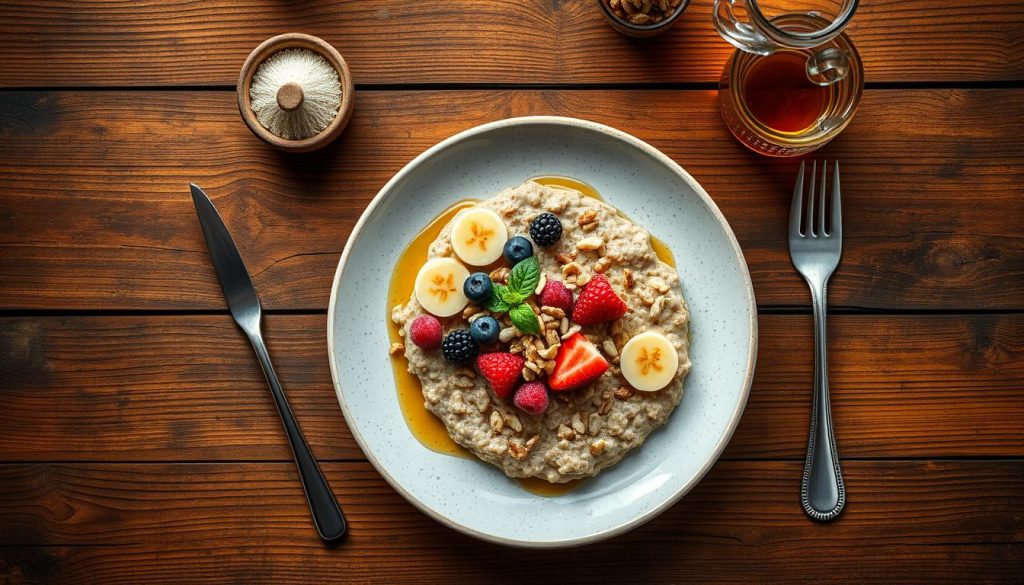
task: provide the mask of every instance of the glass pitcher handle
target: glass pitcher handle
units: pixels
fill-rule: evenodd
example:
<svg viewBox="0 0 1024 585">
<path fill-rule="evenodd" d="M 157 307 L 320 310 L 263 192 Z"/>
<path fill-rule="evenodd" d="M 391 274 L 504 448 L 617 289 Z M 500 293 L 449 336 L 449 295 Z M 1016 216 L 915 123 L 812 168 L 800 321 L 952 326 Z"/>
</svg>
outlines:
<svg viewBox="0 0 1024 585">
<path fill-rule="evenodd" d="M 739 6 L 745 9 L 749 9 L 744 0 L 714 0 L 714 5 L 712 17 L 715 28 L 726 41 L 743 51 L 761 55 L 769 55 L 774 51 L 775 45 L 756 28 L 748 23 L 739 21 L 734 12 L 734 6 Z"/>
<path fill-rule="evenodd" d="M 811 55 L 806 64 L 806 72 L 809 79 L 814 83 L 821 86 L 829 86 L 842 80 L 850 73 L 851 61 L 849 55 L 836 47 L 827 47 Z"/>
</svg>

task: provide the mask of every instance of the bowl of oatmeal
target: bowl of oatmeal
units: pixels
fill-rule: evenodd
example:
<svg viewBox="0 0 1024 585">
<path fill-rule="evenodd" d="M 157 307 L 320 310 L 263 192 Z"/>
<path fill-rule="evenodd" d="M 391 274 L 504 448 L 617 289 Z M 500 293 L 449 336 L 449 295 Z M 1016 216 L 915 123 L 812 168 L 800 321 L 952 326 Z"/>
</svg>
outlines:
<svg viewBox="0 0 1024 585">
<path fill-rule="evenodd" d="M 750 278 L 734 235 L 708 194 L 672 160 L 636 138 L 599 124 L 568 118 L 526 117 L 486 124 L 447 139 L 413 160 L 380 191 L 354 229 L 338 266 L 328 316 L 330 365 L 339 401 L 353 435 L 376 469 L 404 497 L 436 520 L 478 538 L 515 546 L 554 547 L 590 543 L 639 526 L 678 500 L 700 480 L 727 444 L 744 408 L 756 357 L 756 312 Z"/>
</svg>

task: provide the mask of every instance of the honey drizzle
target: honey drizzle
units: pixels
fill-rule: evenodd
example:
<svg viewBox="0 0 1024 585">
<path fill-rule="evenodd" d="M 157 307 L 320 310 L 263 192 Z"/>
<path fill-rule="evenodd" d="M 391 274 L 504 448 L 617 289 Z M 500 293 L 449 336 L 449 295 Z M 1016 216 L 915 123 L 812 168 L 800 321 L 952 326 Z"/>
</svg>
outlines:
<svg viewBox="0 0 1024 585">
<path fill-rule="evenodd" d="M 413 435 L 424 447 L 442 454 L 472 459 L 472 455 L 449 436 L 443 423 L 425 408 L 422 387 L 418 378 L 408 371 L 406 358 L 400 352 L 391 358 L 400 408 L 407 425 Z M 395 343 L 403 342 L 399 326 L 391 321 L 391 311 L 394 306 L 406 303 L 411 296 L 416 275 L 426 261 L 429 247 L 449 221 L 460 211 L 476 204 L 477 200 L 467 199 L 454 204 L 443 212 L 421 231 L 403 251 L 395 265 L 389 285 L 387 301 L 387 319 L 390 342 Z M 584 480 L 576 480 L 564 483 L 552 483 L 540 478 L 520 478 L 515 481 L 526 491 L 540 496 L 555 497 L 571 492 L 580 486 Z M 530 179 L 542 185 L 572 189 L 588 197 L 603 201 L 603 197 L 590 185 L 572 178 L 557 176 L 543 176 Z M 651 235 L 651 245 L 659 259 L 672 267 L 676 266 L 674 257 L 666 243 Z"/>
<path fill-rule="evenodd" d="M 443 454 L 472 459 L 471 454 L 451 438 L 442 422 L 425 408 L 420 380 L 408 371 L 406 358 L 400 353 L 391 357 L 400 407 L 408 427 L 415 438 L 428 449 Z M 394 306 L 407 303 L 412 293 L 416 275 L 426 261 L 429 247 L 447 223 L 460 211 L 476 204 L 475 200 L 462 200 L 447 209 L 422 230 L 409 244 L 402 253 L 394 268 L 389 285 L 386 316 L 391 343 L 403 343 L 399 326 L 391 320 L 391 311 Z"/>
</svg>

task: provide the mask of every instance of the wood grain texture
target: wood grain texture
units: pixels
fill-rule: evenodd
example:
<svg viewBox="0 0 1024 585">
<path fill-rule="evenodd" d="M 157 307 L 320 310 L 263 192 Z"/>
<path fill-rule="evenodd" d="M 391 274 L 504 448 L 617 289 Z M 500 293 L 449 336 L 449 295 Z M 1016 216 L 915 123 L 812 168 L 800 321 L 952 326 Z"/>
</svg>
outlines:
<svg viewBox="0 0 1024 585">
<path fill-rule="evenodd" d="M 0 402 L 0 461 L 59 461 L 288 460 L 290 455 L 268 392 L 250 348 L 227 316 L 5 318 L 0 326 Z M 833 316 L 830 320 L 832 405 L 843 458 L 981 456 L 1024 457 L 1024 315 L 924 316 Z M 806 446 L 812 374 L 812 330 L 810 316 L 761 316 L 758 369 L 746 411 L 725 458 L 803 458 Z M 295 412 L 318 458 L 351 459 L 364 457 L 349 432 L 336 401 L 327 364 L 324 316 L 269 316 L 265 328 L 274 360 Z M 381 356 L 388 350 L 382 337 Z"/>
<path fill-rule="evenodd" d="M 796 498 L 801 467 L 799 462 L 722 462 L 676 506 L 643 527 L 605 543 L 561 551 L 520 551 L 482 543 L 443 527 L 404 502 L 366 462 L 331 464 L 323 466 L 350 521 L 350 538 L 336 549 L 324 548 L 316 539 L 296 476 L 290 464 L 8 465 L 0 468 L 0 571 L 38 583 L 179 583 L 183 582 L 286 583 L 331 580 L 351 582 L 507 582 L 570 573 L 578 583 L 677 583 L 681 576 L 700 582 L 957 582 L 1018 583 L 1024 555 L 1024 466 L 1023 462 L 850 462 L 844 469 L 852 501 L 839 520 L 823 526 L 805 518 Z"/>
<path fill-rule="evenodd" d="M 672 30 L 649 42 L 635 42 L 614 32 L 603 20 L 593 0 L 463 0 L 441 3 L 388 0 L 366 3 L 325 0 L 298 4 L 266 1 L 219 0 L 201 3 L 181 2 L 23 0 L 0 5 L 0 86 L 87 86 L 234 85 L 245 56 L 264 39 L 289 30 L 317 35 L 334 45 L 349 62 L 357 84 L 404 83 L 576 83 L 715 82 L 732 48 L 712 29 L 710 1 L 694 2 Z M 868 81 L 1007 80 L 1024 78 L 1024 6 L 1018 0 L 965 0 L 953 3 L 936 0 L 910 0 L 898 2 L 864 2 L 849 29 L 864 59 Z M 777 0 L 773 4 L 792 7 L 796 3 Z"/>
<path fill-rule="evenodd" d="M 339 253 L 360 214 L 377 190 L 410 159 L 441 139 L 480 123 L 529 113 L 582 116 L 620 128 L 654 144 L 687 168 L 719 204 L 743 246 L 760 305 L 809 306 L 809 294 L 789 261 L 785 229 L 795 168 L 794 161 L 765 159 L 746 151 L 728 135 L 717 112 L 715 92 L 679 91 L 478 91 L 362 92 L 347 134 L 324 151 L 300 156 L 277 153 L 253 137 L 240 121 L 232 92 L 5 93 L 0 102 L 0 308 L 63 309 L 208 309 L 225 307 L 186 189 L 190 180 L 204 187 L 219 207 L 254 278 L 266 308 L 325 309 Z M 843 263 L 830 285 L 830 305 L 874 308 L 1013 309 L 1024 307 L 1024 235 L 1012 226 L 1024 225 L 1024 90 L 869 90 L 856 120 L 819 156 L 842 160 L 845 239 Z M 643 103 L 643 111 L 622 106 Z"/>
</svg>

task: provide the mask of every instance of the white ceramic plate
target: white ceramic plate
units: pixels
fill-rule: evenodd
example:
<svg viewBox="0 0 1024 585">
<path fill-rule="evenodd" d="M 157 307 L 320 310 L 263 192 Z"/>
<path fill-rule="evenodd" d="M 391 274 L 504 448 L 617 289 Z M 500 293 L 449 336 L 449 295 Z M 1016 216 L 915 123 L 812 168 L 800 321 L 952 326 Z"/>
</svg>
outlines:
<svg viewBox="0 0 1024 585">
<path fill-rule="evenodd" d="M 343 252 L 334 281 L 328 317 L 328 339 L 331 370 L 341 408 L 355 438 L 373 465 L 398 492 L 427 514 L 450 527 L 488 541 L 527 547 L 553 547 L 577 545 L 612 537 L 651 519 L 685 495 L 711 467 L 730 439 L 745 406 L 755 364 L 757 337 L 755 300 L 748 271 L 736 239 L 718 208 L 695 180 L 667 156 L 642 141 L 615 129 L 583 120 L 553 117 L 524 117 L 484 124 L 443 141 L 414 159 L 383 187 L 359 220 Z M 485 198 L 540 174 L 569 176 L 594 185 L 606 200 L 667 243 L 675 255 L 692 318 L 691 372 L 686 377 L 682 402 L 666 424 L 620 462 L 566 495 L 552 498 L 530 494 L 491 465 L 429 451 L 412 436 L 401 414 L 390 366 L 386 295 L 393 266 L 408 242 L 435 217 L 457 200 L 469 197 Z"/>
</svg>

